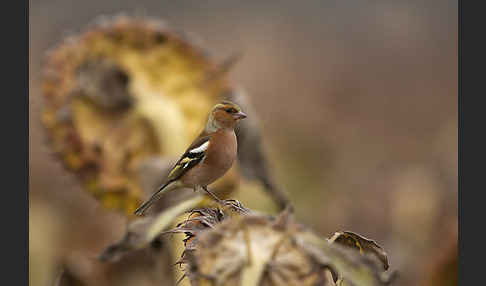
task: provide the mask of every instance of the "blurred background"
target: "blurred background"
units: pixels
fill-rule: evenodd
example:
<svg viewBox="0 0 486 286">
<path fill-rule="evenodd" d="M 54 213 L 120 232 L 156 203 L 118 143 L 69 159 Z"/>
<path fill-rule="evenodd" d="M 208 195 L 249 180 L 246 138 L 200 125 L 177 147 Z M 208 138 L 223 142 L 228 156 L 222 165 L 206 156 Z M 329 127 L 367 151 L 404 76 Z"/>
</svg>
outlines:
<svg viewBox="0 0 486 286">
<path fill-rule="evenodd" d="M 77 32 L 100 15 L 129 14 L 155 17 L 164 20 L 173 28 L 186 31 L 200 39 L 217 62 L 238 51 L 244 55 L 231 72 L 231 79 L 245 89 L 260 119 L 266 148 L 273 173 L 294 204 L 297 218 L 324 236 L 331 236 L 334 231 L 350 230 L 376 240 L 388 252 L 391 268 L 399 270 L 400 276 L 395 285 L 432 285 L 430 274 L 457 253 L 457 117 L 457 1 L 430 1 L 358 1 L 161 1 L 104 1 L 38 0 L 30 2 L 30 235 L 30 285 L 51 285 L 65 258 L 78 253 L 98 254 L 106 245 L 120 238 L 125 231 L 126 219 L 119 214 L 102 209 L 96 200 L 83 191 L 75 179 L 51 156 L 40 120 L 43 100 L 40 90 L 41 70 L 45 53 L 65 36 Z M 267 204 L 254 202 L 254 206 L 264 210 Z"/>
</svg>

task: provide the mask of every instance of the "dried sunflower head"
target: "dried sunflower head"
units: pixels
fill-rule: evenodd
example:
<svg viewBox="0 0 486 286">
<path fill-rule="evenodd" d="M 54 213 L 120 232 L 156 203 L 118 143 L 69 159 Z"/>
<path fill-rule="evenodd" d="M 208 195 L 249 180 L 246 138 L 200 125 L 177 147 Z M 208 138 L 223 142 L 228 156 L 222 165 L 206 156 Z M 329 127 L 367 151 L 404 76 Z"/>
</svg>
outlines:
<svg viewBox="0 0 486 286">
<path fill-rule="evenodd" d="M 386 285 L 388 280 L 381 267 L 376 264 L 372 258 L 344 245 L 320 238 L 303 226 L 294 221 L 289 211 L 285 211 L 276 218 L 252 212 L 234 214 L 218 209 L 204 208 L 193 212 L 171 232 L 182 232 L 186 234 L 184 241 L 185 249 L 179 262 L 184 268 L 184 277 L 188 277 L 192 285 L 330 285 Z M 364 245 L 367 240 L 353 233 L 355 239 Z"/>
<path fill-rule="evenodd" d="M 45 101 L 42 117 L 52 148 L 68 169 L 79 176 L 85 188 L 103 203 L 106 207 L 118 209 L 130 214 L 145 197 L 140 169 L 147 161 L 156 158 L 175 159 L 198 133 L 203 126 L 210 108 L 221 99 L 229 87 L 224 74 L 206 79 L 219 68 L 209 60 L 205 52 L 186 38 L 168 29 L 164 24 L 154 20 L 126 17 L 115 17 L 97 22 L 78 35 L 66 39 L 49 53 L 46 61 L 42 89 Z M 215 185 L 215 189 L 230 190 L 237 186 L 238 176 L 234 169 Z M 150 181 L 148 193 L 165 178 L 163 172 Z"/>
</svg>

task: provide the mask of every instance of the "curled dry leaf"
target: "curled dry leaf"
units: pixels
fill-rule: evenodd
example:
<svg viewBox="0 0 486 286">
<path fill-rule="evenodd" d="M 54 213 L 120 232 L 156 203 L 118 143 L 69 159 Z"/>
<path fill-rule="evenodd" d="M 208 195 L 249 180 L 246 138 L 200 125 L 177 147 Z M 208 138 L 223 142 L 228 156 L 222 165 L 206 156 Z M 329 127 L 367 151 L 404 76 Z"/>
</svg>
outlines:
<svg viewBox="0 0 486 286">
<path fill-rule="evenodd" d="M 354 249 L 345 248 L 338 244 L 330 243 L 294 221 L 290 211 L 284 211 L 277 218 L 255 213 L 240 213 L 230 216 L 224 210 L 203 208 L 192 213 L 171 232 L 182 232 L 187 235 L 184 241 L 185 249 L 179 262 L 184 268 L 184 276 L 190 280 L 192 285 L 331 285 L 338 283 L 342 285 L 386 285 L 387 283 L 382 271 L 371 260 Z"/>
<path fill-rule="evenodd" d="M 362 255 L 369 253 L 375 256 L 380 260 L 383 265 L 384 270 L 387 270 L 389 267 L 387 255 L 381 246 L 380 246 L 373 240 L 368 239 L 362 236 L 352 232 L 348 231 L 344 231 L 340 232 L 336 232 L 329 240 L 329 242 L 339 244 L 357 249 Z"/>
<path fill-rule="evenodd" d="M 119 241 L 107 247 L 98 258 L 103 261 L 117 261 L 126 254 L 146 247 L 159 237 L 159 236 L 173 221 L 177 216 L 192 208 L 193 208 L 202 203 L 205 198 L 201 196 L 196 196 L 196 197 L 182 201 L 182 202 L 155 215 L 137 219 L 131 222 L 128 227 L 124 237 Z"/>
</svg>

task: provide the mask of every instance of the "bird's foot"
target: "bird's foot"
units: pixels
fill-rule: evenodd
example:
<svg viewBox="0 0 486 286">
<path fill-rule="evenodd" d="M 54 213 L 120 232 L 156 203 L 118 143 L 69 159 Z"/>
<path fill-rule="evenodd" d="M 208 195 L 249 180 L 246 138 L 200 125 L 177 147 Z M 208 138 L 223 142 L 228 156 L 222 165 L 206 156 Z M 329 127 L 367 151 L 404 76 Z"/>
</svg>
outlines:
<svg viewBox="0 0 486 286">
<path fill-rule="evenodd" d="M 223 207 L 227 207 L 239 213 L 249 213 L 250 211 L 250 210 L 244 207 L 238 200 L 233 199 L 229 199 L 227 200 L 221 200 L 219 203 L 223 205 Z"/>
<path fill-rule="evenodd" d="M 229 208 L 239 213 L 248 213 L 251 211 L 250 210 L 246 208 L 237 200 L 232 199 L 224 200 L 219 199 L 216 195 L 211 192 L 205 187 L 206 186 L 202 187 L 204 191 L 206 191 L 217 203 L 226 208 Z"/>
</svg>

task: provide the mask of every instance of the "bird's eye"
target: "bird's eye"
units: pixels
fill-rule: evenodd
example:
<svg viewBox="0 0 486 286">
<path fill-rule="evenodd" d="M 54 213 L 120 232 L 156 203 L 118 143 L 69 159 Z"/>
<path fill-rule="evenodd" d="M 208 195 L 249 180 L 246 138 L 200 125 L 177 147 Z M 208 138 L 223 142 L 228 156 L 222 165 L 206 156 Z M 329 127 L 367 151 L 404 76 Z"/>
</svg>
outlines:
<svg viewBox="0 0 486 286">
<path fill-rule="evenodd" d="M 224 110 L 228 113 L 232 113 L 233 111 L 233 109 L 232 108 L 228 108 Z"/>
</svg>

